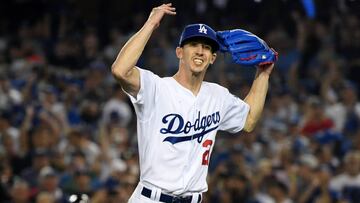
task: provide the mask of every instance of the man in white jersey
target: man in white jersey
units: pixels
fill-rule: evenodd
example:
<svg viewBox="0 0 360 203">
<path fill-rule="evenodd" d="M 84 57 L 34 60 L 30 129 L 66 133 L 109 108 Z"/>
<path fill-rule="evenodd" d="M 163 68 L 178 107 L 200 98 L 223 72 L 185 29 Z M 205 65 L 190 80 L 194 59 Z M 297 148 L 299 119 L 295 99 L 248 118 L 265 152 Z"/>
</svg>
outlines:
<svg viewBox="0 0 360 203">
<path fill-rule="evenodd" d="M 178 202 L 185 203 L 197 203 L 202 201 L 202 193 L 207 191 L 206 177 L 208 172 L 209 158 L 214 145 L 216 132 L 220 130 L 236 133 L 243 129 L 248 132 L 252 131 L 262 112 L 267 91 L 269 76 L 273 68 L 273 64 L 259 67 L 251 89 L 244 101 L 233 95 L 225 88 L 213 83 L 203 81 L 207 68 L 216 60 L 216 52 L 219 48 L 215 31 L 205 24 L 194 24 L 186 26 L 181 36 L 179 45 L 176 49 L 176 54 L 179 60 L 178 72 L 171 77 L 161 78 L 152 72 L 135 66 L 142 52 L 152 33 L 159 25 L 164 15 L 176 15 L 175 8 L 170 4 L 164 4 L 153 9 L 143 27 L 133 36 L 128 41 L 121 50 L 112 66 L 112 72 L 132 101 L 137 115 L 137 123 L 140 169 L 140 182 L 129 200 L 130 203 Z"/>
</svg>

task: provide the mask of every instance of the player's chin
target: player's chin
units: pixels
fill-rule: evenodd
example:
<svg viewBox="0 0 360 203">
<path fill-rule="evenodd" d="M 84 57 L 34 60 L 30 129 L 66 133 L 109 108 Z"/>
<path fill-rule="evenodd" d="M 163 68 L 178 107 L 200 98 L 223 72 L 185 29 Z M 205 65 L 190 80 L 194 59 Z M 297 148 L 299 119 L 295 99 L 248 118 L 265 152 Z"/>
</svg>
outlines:
<svg viewBox="0 0 360 203">
<path fill-rule="evenodd" d="M 199 64 L 193 64 L 191 70 L 192 68 L 192 72 L 195 73 L 201 73 L 203 72 L 207 69 L 208 65 L 206 64 L 197 65 Z"/>
<path fill-rule="evenodd" d="M 205 68 L 192 68 L 192 73 L 195 75 L 199 75 L 205 71 L 207 69 Z"/>
</svg>

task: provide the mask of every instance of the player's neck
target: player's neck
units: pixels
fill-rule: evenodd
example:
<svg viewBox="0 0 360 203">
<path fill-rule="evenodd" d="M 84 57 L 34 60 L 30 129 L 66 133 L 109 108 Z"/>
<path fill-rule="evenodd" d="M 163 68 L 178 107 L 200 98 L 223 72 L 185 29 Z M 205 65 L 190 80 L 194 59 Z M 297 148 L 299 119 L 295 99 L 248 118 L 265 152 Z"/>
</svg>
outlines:
<svg viewBox="0 0 360 203">
<path fill-rule="evenodd" d="M 178 83 L 187 89 L 189 89 L 195 96 L 199 93 L 203 79 L 204 79 L 204 74 L 198 74 L 196 75 L 192 73 L 188 73 L 182 72 L 179 70 L 173 77 Z"/>
</svg>

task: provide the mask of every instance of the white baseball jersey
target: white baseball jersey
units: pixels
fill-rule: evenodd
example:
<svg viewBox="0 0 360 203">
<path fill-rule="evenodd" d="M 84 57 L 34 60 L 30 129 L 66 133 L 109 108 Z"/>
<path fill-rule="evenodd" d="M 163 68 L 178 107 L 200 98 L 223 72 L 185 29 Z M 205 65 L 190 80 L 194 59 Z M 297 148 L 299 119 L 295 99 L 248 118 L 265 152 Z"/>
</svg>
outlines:
<svg viewBox="0 0 360 203">
<path fill-rule="evenodd" d="M 249 107 L 245 102 L 231 94 L 227 89 L 216 84 L 207 82 L 203 82 L 199 92 L 196 96 L 189 90 L 180 85 L 174 78 L 170 77 L 161 78 L 148 70 L 140 69 L 140 89 L 136 98 L 129 96 L 135 108 L 137 116 L 137 123 L 140 170 L 140 181 L 144 184 L 150 186 L 155 186 L 170 194 L 177 195 L 187 195 L 193 192 L 203 192 L 207 191 L 207 187 L 206 178 L 208 171 L 209 158 L 215 142 L 215 136 L 218 130 L 224 130 L 234 133 L 240 131 L 244 126 L 249 109 Z"/>
</svg>

